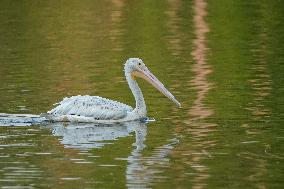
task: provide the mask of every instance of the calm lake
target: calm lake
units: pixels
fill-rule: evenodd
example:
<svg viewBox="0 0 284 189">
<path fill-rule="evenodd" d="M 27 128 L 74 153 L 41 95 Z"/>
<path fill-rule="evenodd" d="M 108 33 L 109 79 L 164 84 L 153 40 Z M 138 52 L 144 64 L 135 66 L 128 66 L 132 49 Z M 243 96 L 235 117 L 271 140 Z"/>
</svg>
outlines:
<svg viewBox="0 0 284 189">
<path fill-rule="evenodd" d="M 114 125 L 55 123 L 34 125 L 10 126 L 4 125 L 0 126 L 0 188 L 182 188 L 207 189 L 218 188 L 284 188 L 284 5 L 282 1 L 276 0 L 264 1 L 230 0 L 169 0 L 159 1 L 147 0 L 143 1 L 133 0 L 35 1 L 16 1 L 2 0 L 0 4 L 0 113 L 19 114 L 40 114 L 54 108 L 53 104 L 67 96 L 78 95 L 98 95 L 134 106 L 135 102 L 124 76 L 123 65 L 129 57 L 140 57 L 148 67 L 183 105 L 179 108 L 142 79 L 137 79 L 146 100 L 149 116 L 157 120 L 149 123 L 132 122 Z"/>
</svg>

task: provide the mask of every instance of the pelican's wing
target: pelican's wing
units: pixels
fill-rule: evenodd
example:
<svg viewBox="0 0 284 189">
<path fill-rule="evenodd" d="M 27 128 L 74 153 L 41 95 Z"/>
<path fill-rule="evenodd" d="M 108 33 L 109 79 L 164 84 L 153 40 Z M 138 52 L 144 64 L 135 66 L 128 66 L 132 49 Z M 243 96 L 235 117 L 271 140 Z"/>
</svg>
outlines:
<svg viewBox="0 0 284 189">
<path fill-rule="evenodd" d="M 46 113 L 57 116 L 66 115 L 72 115 L 90 117 L 100 120 L 119 119 L 125 118 L 124 117 L 128 114 L 126 113 L 133 110 L 133 108 L 125 104 L 115 101 L 100 97 L 96 96 L 71 96 L 73 97 L 68 97 L 64 98 L 61 102 L 58 103 L 58 106 L 51 110 Z"/>
</svg>

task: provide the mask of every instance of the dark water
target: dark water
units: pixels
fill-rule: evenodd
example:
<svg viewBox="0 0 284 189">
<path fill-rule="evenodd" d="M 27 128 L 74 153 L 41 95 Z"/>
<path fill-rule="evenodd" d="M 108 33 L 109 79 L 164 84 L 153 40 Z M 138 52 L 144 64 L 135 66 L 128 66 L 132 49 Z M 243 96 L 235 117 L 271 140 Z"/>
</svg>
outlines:
<svg viewBox="0 0 284 189">
<path fill-rule="evenodd" d="M 52 104 L 59 101 L 66 96 L 82 94 L 97 95 L 113 99 L 132 105 L 134 101 L 124 78 L 123 63 L 128 57 L 141 57 L 149 68 L 182 103 L 183 109 L 177 108 L 157 91 L 143 81 L 139 81 L 148 106 L 148 115 L 158 120 L 147 124 L 135 122 L 111 126 L 88 124 L 55 124 L 14 127 L 0 126 L 0 187 L 6 188 L 202 188 L 283 188 L 284 184 L 284 49 L 284 9 L 283 2 L 278 0 L 264 1 L 193 0 L 141 1 L 112 0 L 104 1 L 15 1 L 2 0 L 0 6 L 0 113 L 39 114 L 53 108 Z"/>
</svg>

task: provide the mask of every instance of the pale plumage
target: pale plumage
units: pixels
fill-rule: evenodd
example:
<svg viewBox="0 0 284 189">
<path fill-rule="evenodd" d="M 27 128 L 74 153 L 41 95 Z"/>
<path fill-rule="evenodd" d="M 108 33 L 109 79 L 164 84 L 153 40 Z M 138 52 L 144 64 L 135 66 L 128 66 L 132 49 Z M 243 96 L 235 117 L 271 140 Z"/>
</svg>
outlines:
<svg viewBox="0 0 284 189">
<path fill-rule="evenodd" d="M 80 96 L 65 97 L 61 102 L 60 101 L 58 106 L 51 110 L 46 113 L 51 114 L 55 116 L 70 115 L 75 115 L 80 116 L 91 117 L 95 119 L 96 120 L 107 120 L 111 119 L 116 120 L 124 118 L 127 114 L 127 112 L 132 112 L 133 108 L 125 104 L 97 96 L 82 96 L 78 95 Z"/>
<path fill-rule="evenodd" d="M 141 119 L 146 118 L 146 105 L 144 100 L 143 95 L 136 81 L 135 82 L 135 77 L 140 77 L 146 80 L 152 84 L 156 88 L 166 96 L 173 101 L 180 107 L 180 104 L 174 97 L 154 75 L 150 72 L 141 59 L 137 58 L 131 58 L 126 61 L 124 69 L 125 71 L 125 76 L 129 86 L 135 98 L 136 104 L 136 108 L 134 109 L 127 105 L 122 103 L 97 96 L 76 96 L 68 97 L 64 98 L 61 102 L 57 103 L 58 106 L 44 114 L 41 115 L 49 120 L 56 121 L 86 122 L 106 123 L 115 122 L 121 122 Z"/>
</svg>

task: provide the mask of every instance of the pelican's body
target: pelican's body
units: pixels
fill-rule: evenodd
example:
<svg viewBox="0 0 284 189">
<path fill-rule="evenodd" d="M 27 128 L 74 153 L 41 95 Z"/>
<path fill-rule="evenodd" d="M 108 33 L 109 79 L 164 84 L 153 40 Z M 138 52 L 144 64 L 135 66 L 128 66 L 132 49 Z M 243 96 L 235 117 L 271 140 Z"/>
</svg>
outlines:
<svg viewBox="0 0 284 189">
<path fill-rule="evenodd" d="M 150 72 L 141 59 L 137 58 L 131 58 L 126 61 L 124 69 L 125 71 L 125 76 L 129 86 L 135 98 L 136 104 L 135 110 L 132 107 L 122 103 L 97 96 L 79 96 L 65 97 L 62 101 L 58 103 L 59 105 L 53 109 L 42 115 L 48 119 L 54 121 L 86 122 L 105 123 L 120 122 L 136 120 L 142 119 L 146 118 L 147 111 L 145 102 L 141 91 L 134 77 L 140 77 L 145 79 L 149 82 L 166 96 L 175 102 L 179 107 L 180 104 L 174 97 L 152 73 Z"/>
</svg>

